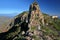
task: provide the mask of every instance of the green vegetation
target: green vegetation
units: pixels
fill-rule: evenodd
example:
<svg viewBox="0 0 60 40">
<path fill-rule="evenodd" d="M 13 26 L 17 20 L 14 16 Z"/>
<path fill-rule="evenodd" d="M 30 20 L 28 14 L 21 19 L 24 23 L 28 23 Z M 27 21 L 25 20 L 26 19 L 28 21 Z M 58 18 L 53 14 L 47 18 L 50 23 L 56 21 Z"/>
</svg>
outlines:
<svg viewBox="0 0 60 40">
<path fill-rule="evenodd" d="M 20 27 L 16 27 L 15 29 L 11 29 L 6 36 L 7 39 L 11 37 L 12 39 L 16 34 L 17 36 L 20 31 Z"/>
<path fill-rule="evenodd" d="M 53 24 L 57 31 L 60 31 L 60 21 L 59 20 L 55 20 L 57 21 L 53 22 Z"/>
<path fill-rule="evenodd" d="M 60 37 L 58 31 L 60 31 L 60 19 L 58 19 L 58 18 L 54 20 L 55 19 L 50 18 L 52 17 L 48 15 L 43 13 L 44 17 L 45 25 L 44 27 L 41 22 L 41 30 L 45 32 L 42 34 L 47 35 L 53 35 L 53 37 L 55 37 L 59 40 L 60 40 Z M 17 23 L 14 25 L 13 26 L 7 33 L 7 35 L 5 35 L 6 40 L 7 39 L 12 38 L 15 36 L 17 37 L 16 40 L 22 40 L 27 39 L 25 37 L 21 35 L 20 37 L 15 35 L 19 35 L 18 34 L 20 31 L 20 26 L 19 26 L 21 22 L 24 22 L 22 21 L 18 23 Z M 24 12 L 16 16 L 16 18 L 20 17 L 26 14 L 28 14 L 28 12 Z M 36 37 L 38 35 L 33 35 L 32 38 L 34 38 L 36 40 L 40 40 L 40 38 Z M 32 28 L 31 26 L 31 31 L 37 30 L 37 28 L 33 26 Z M 38 17 L 35 18 L 38 19 Z M 48 25 L 45 24 L 48 23 Z M 20 18 L 20 20 L 21 20 L 21 19 Z M 19 20 L 18 19 L 18 21 L 19 21 Z M 59 36 L 59 37 L 58 38 L 58 36 Z"/>
<path fill-rule="evenodd" d="M 31 31 L 37 30 L 35 29 L 37 28 L 33 26 L 32 28 L 31 26 Z"/>
<path fill-rule="evenodd" d="M 23 40 L 27 39 L 23 36 L 19 36 L 21 37 L 16 37 L 18 38 L 14 40 Z"/>
</svg>

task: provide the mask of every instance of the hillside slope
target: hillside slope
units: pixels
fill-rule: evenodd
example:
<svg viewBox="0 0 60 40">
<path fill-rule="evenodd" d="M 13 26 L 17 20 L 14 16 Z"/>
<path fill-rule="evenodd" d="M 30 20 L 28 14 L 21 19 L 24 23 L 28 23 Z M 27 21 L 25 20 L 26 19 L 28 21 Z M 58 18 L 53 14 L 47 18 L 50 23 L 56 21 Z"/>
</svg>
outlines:
<svg viewBox="0 0 60 40">
<path fill-rule="evenodd" d="M 45 19 L 46 23 L 45 21 L 45 26 L 42 26 L 40 32 L 39 30 L 40 34 L 40 38 L 35 37 L 38 35 L 33 35 L 32 39 L 33 38 L 36 40 L 41 40 L 39 39 L 43 40 L 41 39 L 45 40 L 43 39 L 47 40 L 51 39 L 52 40 L 60 40 L 60 26 L 59 22 L 60 24 L 60 19 L 56 19 L 56 22 L 55 20 L 51 18 L 52 17 L 46 14 L 42 14 L 45 16 L 43 17 L 47 17 Z M 11 29 L 7 32 L 5 33 L 1 33 L 0 36 L 1 34 L 0 38 L 1 40 L 6 39 L 12 39 L 10 40 L 15 39 L 20 40 L 21 39 L 22 40 L 27 38 L 25 36 L 21 34 L 19 37 L 19 35 L 21 28 L 20 23 L 24 21 L 24 20 L 19 19 L 23 16 L 26 17 L 23 15 L 27 15 L 28 13 L 29 12 L 24 12 L 16 16 L 13 22 L 14 23 L 15 23 Z M 32 31 L 37 29 L 33 28 Z M 49 25 L 46 24 L 47 22 L 48 24 Z M 2 39 L 1 37 L 2 35 Z M 11 25 L 12 25 L 12 24 L 11 23 Z M 23 29 L 24 29 L 24 28 L 23 27 Z M 37 31 L 37 33 L 38 33 L 38 32 Z M 4 35 L 3 36 L 3 34 L 4 34 Z M 41 36 L 42 36 L 42 37 L 41 38 Z"/>
<path fill-rule="evenodd" d="M 7 32 L 7 28 L 10 22 L 8 22 L 12 19 L 11 18 L 4 16 L 0 16 L 0 33 L 3 32 L 5 32 L 6 29 Z"/>
</svg>

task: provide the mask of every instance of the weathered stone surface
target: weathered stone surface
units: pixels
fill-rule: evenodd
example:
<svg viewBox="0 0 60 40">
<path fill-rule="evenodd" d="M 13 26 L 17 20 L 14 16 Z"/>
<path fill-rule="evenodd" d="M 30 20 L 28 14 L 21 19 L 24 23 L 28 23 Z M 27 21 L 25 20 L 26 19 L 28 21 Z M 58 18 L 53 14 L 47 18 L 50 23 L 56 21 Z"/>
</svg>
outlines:
<svg viewBox="0 0 60 40">
<path fill-rule="evenodd" d="M 28 26 L 31 28 L 32 27 L 36 27 L 39 31 L 41 28 L 40 29 L 41 25 L 40 27 L 41 24 L 44 25 L 44 19 L 43 15 L 40 10 L 39 6 L 37 2 L 34 2 L 34 3 L 30 5 L 30 7 L 28 17 L 28 23 L 29 21 Z M 30 29 L 30 30 L 31 30 L 32 29 Z"/>
</svg>

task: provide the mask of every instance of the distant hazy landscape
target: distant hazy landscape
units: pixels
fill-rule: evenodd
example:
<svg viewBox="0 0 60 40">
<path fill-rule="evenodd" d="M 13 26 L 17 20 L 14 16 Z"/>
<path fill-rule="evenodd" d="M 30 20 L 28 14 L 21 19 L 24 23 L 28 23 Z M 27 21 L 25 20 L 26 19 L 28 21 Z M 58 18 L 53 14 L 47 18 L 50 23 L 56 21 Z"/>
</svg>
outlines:
<svg viewBox="0 0 60 40">
<path fill-rule="evenodd" d="M 8 25 L 11 18 L 4 16 L 0 16 L 0 32 L 4 32 L 2 31 L 6 30 L 7 26 Z"/>
<path fill-rule="evenodd" d="M 17 15 L 17 13 L 13 13 L 11 14 L 0 14 L 1 17 L 7 17 L 12 18 Z"/>
</svg>

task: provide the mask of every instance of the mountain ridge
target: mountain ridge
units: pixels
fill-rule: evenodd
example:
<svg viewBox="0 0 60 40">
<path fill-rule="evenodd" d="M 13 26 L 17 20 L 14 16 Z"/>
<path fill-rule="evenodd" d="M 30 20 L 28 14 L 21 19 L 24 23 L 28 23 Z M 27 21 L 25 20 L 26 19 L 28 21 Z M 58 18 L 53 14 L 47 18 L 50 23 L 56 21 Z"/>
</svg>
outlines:
<svg viewBox="0 0 60 40">
<path fill-rule="evenodd" d="M 23 12 L 20 14 L 14 17 L 13 21 L 10 21 L 12 22 L 8 25 L 11 27 L 7 32 L 1 33 L 0 34 L 0 39 L 3 40 L 60 40 L 60 26 L 59 22 L 60 24 L 60 19 L 56 18 L 52 18 L 52 16 L 47 15 L 49 14 L 44 14 L 40 11 L 39 6 L 36 2 L 35 2 L 31 4 L 28 12 Z"/>
</svg>

